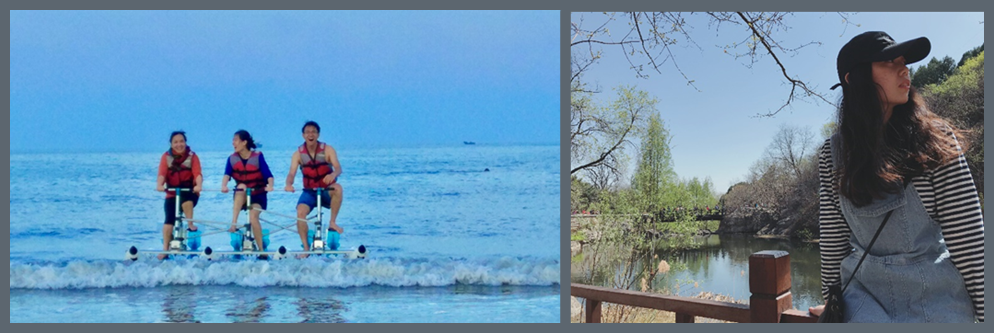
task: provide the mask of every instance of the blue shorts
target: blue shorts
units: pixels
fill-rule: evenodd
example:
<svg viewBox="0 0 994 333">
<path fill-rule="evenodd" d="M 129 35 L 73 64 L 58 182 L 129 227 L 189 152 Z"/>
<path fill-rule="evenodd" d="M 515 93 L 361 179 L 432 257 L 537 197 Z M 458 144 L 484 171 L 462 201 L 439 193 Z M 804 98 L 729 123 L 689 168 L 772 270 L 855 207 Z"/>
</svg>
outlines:
<svg viewBox="0 0 994 333">
<path fill-rule="evenodd" d="M 317 205 L 317 191 L 312 189 L 304 189 L 298 201 L 298 206 L 302 204 L 307 205 L 312 211 Z M 321 206 L 330 209 L 330 204 L 331 200 L 329 192 L 330 191 L 324 190 L 321 193 Z"/>
</svg>

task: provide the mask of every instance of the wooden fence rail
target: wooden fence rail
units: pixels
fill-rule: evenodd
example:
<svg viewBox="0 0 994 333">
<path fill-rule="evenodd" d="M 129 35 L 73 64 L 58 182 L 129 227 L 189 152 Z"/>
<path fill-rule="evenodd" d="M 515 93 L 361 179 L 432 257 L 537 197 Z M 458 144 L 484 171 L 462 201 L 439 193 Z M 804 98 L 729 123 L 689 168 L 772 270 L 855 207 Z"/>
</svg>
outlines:
<svg viewBox="0 0 994 333">
<path fill-rule="evenodd" d="M 749 305 L 722 302 L 685 297 L 667 296 L 657 294 L 577 284 L 571 284 L 570 295 L 586 299 L 585 323 L 601 323 L 601 306 L 603 302 L 676 312 L 676 323 L 693 323 L 696 317 L 704 317 L 733 322 L 750 323 L 814 323 L 818 318 L 805 311 L 792 310 L 792 304 L 790 267 L 789 254 L 783 251 L 762 251 L 749 256 L 749 281 L 751 296 Z"/>
</svg>

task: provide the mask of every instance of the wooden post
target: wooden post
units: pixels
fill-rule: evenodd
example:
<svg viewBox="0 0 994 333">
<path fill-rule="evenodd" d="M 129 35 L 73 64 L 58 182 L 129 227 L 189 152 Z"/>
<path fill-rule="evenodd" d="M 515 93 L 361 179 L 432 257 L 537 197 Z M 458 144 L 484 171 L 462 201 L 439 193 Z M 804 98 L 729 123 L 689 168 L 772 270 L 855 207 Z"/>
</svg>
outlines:
<svg viewBox="0 0 994 333">
<path fill-rule="evenodd" d="M 790 292 L 791 280 L 789 254 L 784 251 L 762 251 L 749 256 L 749 282 L 751 295 L 750 302 L 751 321 L 755 323 L 779 323 L 781 314 L 792 307 L 792 296 Z"/>
<path fill-rule="evenodd" d="M 676 313 L 676 317 L 675 322 L 678 323 L 695 323 L 695 316 L 680 313 Z"/>
<path fill-rule="evenodd" d="M 587 299 L 585 306 L 585 323 L 601 323 L 601 313 L 602 303 L 599 301 Z"/>
</svg>

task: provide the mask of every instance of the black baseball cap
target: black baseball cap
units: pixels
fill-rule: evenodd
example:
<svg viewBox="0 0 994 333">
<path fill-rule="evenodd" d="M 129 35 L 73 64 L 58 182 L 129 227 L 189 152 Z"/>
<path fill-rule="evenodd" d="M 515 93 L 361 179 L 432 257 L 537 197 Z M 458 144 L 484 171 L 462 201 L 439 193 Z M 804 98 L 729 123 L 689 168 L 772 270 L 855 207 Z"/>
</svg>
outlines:
<svg viewBox="0 0 994 333">
<path fill-rule="evenodd" d="M 931 46 L 930 41 L 925 37 L 921 37 L 900 43 L 896 43 L 887 33 L 879 31 L 868 31 L 853 37 L 840 51 L 837 60 L 837 68 L 840 82 L 832 86 L 833 90 L 845 82 L 845 75 L 858 65 L 864 63 L 889 60 L 904 56 L 907 65 L 923 60 L 929 53 Z"/>
</svg>

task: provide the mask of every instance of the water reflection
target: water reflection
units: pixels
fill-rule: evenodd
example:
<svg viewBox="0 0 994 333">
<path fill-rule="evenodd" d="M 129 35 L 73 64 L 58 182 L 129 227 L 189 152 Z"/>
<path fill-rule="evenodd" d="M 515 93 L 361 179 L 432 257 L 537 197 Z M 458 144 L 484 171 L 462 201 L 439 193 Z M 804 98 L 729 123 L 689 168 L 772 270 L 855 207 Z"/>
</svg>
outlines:
<svg viewBox="0 0 994 333">
<path fill-rule="evenodd" d="M 348 322 L 344 315 L 349 310 L 349 303 L 342 301 L 338 298 L 343 295 L 342 289 L 328 288 L 288 288 L 286 289 L 279 289 L 286 300 L 296 308 L 296 312 L 288 314 L 284 321 L 289 322 L 314 323 L 344 323 Z"/>
<path fill-rule="evenodd" d="M 266 296 L 264 296 L 246 303 L 236 303 L 235 307 L 227 311 L 225 315 L 235 323 L 259 323 L 271 308 Z"/>
<path fill-rule="evenodd" d="M 345 323 L 346 321 L 341 314 L 347 310 L 345 303 L 334 299 L 327 298 L 303 297 L 294 302 L 298 308 L 298 314 L 301 318 L 301 323 Z"/>
<path fill-rule="evenodd" d="M 454 286 L 446 289 L 450 290 L 452 294 L 461 295 L 472 295 L 489 296 L 498 294 L 507 295 L 513 294 L 516 288 L 509 285 L 493 286 L 470 285 L 458 284 Z"/>
<path fill-rule="evenodd" d="M 197 323 L 201 322 L 194 317 L 195 310 L 195 288 L 176 287 L 167 288 L 168 292 L 165 296 L 162 305 L 162 311 L 166 318 L 166 322 L 173 323 Z"/>
<path fill-rule="evenodd" d="M 767 239 L 744 235 L 713 235 L 709 236 L 661 241 L 655 244 L 655 251 L 634 251 L 624 246 L 614 246 L 587 244 L 582 250 L 584 255 L 571 263 L 571 282 L 635 290 L 648 290 L 684 296 L 692 296 L 704 291 L 730 296 L 736 299 L 747 301 L 750 294 L 748 288 L 748 257 L 754 253 L 765 250 L 782 250 L 790 253 L 793 298 L 795 308 L 801 308 L 821 302 L 820 285 L 820 258 L 817 244 L 791 240 Z M 659 273 L 659 261 L 666 261 L 671 269 L 665 273 Z"/>
</svg>

